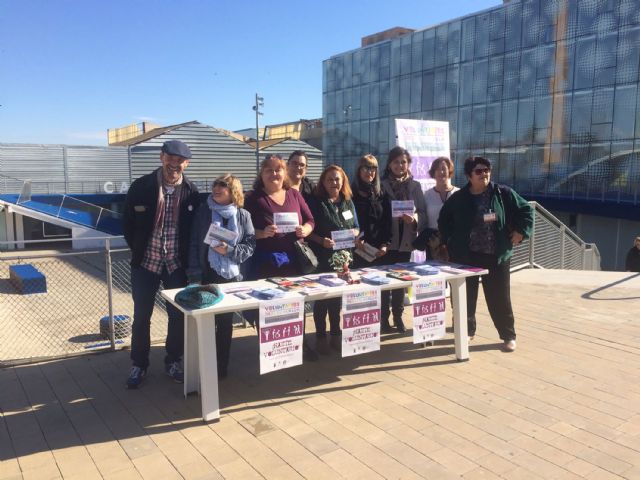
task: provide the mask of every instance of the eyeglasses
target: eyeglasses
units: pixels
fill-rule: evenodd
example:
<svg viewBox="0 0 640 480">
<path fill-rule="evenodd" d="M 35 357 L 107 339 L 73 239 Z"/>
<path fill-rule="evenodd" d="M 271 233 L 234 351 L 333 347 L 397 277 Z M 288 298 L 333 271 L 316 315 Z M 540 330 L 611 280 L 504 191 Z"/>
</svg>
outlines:
<svg viewBox="0 0 640 480">
<path fill-rule="evenodd" d="M 213 182 L 213 187 L 220 187 L 229 188 L 230 186 L 226 181 L 222 180 L 217 180 Z"/>
<path fill-rule="evenodd" d="M 369 172 L 376 172 L 378 169 L 378 167 L 376 166 L 363 165 L 361 168 L 366 171 Z"/>
<path fill-rule="evenodd" d="M 491 170 L 488 168 L 477 168 L 473 170 L 473 172 L 474 174 L 479 176 L 485 174 L 489 174 Z"/>
<path fill-rule="evenodd" d="M 301 169 L 305 169 L 307 166 L 307 164 L 300 163 L 295 161 L 291 161 L 290 164 L 296 168 Z"/>
</svg>

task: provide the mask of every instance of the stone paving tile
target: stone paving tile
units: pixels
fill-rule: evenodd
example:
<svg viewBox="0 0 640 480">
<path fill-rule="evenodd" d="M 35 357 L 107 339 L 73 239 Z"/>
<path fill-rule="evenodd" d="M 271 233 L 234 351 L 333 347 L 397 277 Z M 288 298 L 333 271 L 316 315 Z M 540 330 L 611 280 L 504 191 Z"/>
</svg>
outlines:
<svg viewBox="0 0 640 480">
<path fill-rule="evenodd" d="M 482 298 L 478 305 L 479 334 L 470 347 L 471 362 L 455 362 L 451 336 L 426 349 L 411 343 L 410 335 L 386 335 L 380 352 L 342 359 L 333 353 L 318 362 L 263 376 L 257 372 L 257 345 L 255 332 L 236 328 L 230 375 L 221 385 L 221 421 L 205 424 L 199 419 L 200 405 L 197 394 L 184 399 L 181 386 L 171 382 L 161 371 L 163 346 L 152 347 L 152 367 L 144 385 L 137 391 L 127 391 L 123 385 L 130 362 L 127 351 L 0 369 L 0 480 L 11 478 L 182 478 L 413 478 L 561 479 L 638 478 L 640 474 L 640 346 L 640 326 L 637 321 L 640 299 L 611 302 L 590 300 L 582 295 L 607 282 L 597 280 L 599 273 L 578 274 L 574 283 L 566 282 L 567 272 L 529 271 L 512 275 L 512 290 L 519 346 L 514 354 L 503 354 Z M 638 286 L 617 286 L 598 294 L 630 298 Z"/>
</svg>

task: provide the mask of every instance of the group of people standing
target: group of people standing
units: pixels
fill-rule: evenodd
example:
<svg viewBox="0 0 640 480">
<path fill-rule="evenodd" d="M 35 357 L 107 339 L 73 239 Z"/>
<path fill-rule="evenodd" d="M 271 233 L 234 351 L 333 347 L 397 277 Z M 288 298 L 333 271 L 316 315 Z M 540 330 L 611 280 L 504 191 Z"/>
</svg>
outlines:
<svg viewBox="0 0 640 480">
<path fill-rule="evenodd" d="M 252 190 L 245 197 L 240 180 L 231 174 L 222 175 L 213 182 L 211 194 L 201 203 L 197 188 L 183 174 L 191 157 L 189 147 L 179 140 L 164 142 L 160 157 L 162 165 L 159 169 L 136 180 L 127 194 L 123 221 L 125 238 L 132 251 L 132 290 L 134 309 L 131 349 L 132 367 L 126 386 L 134 389 L 144 380 L 149 364 L 149 329 L 155 296 L 161 281 L 165 289 L 184 287 L 190 279 L 206 284 L 302 275 L 296 256 L 296 242 L 308 242 L 318 261 L 318 272 L 329 272 L 335 244 L 331 232 L 352 230 L 356 246 L 350 253 L 374 246 L 375 257 L 371 262 L 354 254 L 354 267 L 383 265 L 409 261 L 418 234 L 429 228 L 439 233 L 452 261 L 487 267 L 490 273 L 482 278 L 490 313 L 507 350 L 515 350 L 515 331 L 509 291 L 509 260 L 512 246 L 528 236 L 533 221 L 532 210 L 526 202 L 512 190 L 490 182 L 491 163 L 482 157 L 467 158 L 464 167 L 469 183 L 460 191 L 450 183 L 455 169 L 452 161 L 444 156 L 435 160 L 429 172 L 437 184 L 425 193 L 410 172 L 412 157 L 406 149 L 397 146 L 389 152 L 384 170 L 380 171 L 377 158 L 369 154 L 359 159 L 351 182 L 343 169 L 335 164 L 325 167 L 316 185 L 306 176 L 308 158 L 303 151 L 294 151 L 286 161 L 278 155 L 269 155 L 262 162 Z M 315 349 L 305 341 L 302 348 L 305 360 L 318 360 L 318 355 L 341 349 L 340 302 L 338 298 L 315 301 L 313 311 L 316 334 Z M 167 303 L 169 323 L 166 345 L 165 373 L 182 383 L 183 317 L 175 307 Z M 403 320 L 404 288 L 381 292 L 381 333 L 405 332 Z M 219 377 L 227 376 L 232 332 L 232 313 L 216 317 L 216 332 Z M 475 335 L 475 308 L 479 281 L 468 282 L 469 335 Z M 392 215 L 393 201 L 412 201 L 413 214 Z M 297 226 L 279 231 L 275 216 L 297 217 Z M 213 227 L 225 232 L 225 239 L 205 243 Z"/>
</svg>

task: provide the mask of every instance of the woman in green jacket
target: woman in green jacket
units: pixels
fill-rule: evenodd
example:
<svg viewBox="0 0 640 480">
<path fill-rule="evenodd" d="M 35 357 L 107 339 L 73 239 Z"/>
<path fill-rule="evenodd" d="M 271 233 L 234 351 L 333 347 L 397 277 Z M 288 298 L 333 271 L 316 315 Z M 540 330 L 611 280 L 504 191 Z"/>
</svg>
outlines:
<svg viewBox="0 0 640 480">
<path fill-rule="evenodd" d="M 510 296 L 510 261 L 514 247 L 530 235 L 534 219 L 532 207 L 512 189 L 491 182 L 491 164 L 488 159 L 481 157 L 469 157 L 464 164 L 464 172 L 468 179 L 467 185 L 451 196 L 443 206 L 438 219 L 438 227 L 452 261 L 488 269 L 488 274 L 482 276 L 482 284 L 490 315 L 504 345 L 504 351 L 513 351 L 516 347 L 516 335 Z M 469 338 L 472 339 L 476 331 L 476 309 L 479 277 L 467 278 L 467 313 Z"/>
</svg>

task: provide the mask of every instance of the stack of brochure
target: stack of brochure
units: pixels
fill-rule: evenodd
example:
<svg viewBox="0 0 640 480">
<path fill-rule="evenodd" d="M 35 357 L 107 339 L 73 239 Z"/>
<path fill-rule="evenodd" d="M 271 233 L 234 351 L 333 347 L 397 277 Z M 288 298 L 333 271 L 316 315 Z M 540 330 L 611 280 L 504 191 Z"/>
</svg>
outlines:
<svg viewBox="0 0 640 480">
<path fill-rule="evenodd" d="M 328 274 L 330 275 L 321 275 L 318 279 L 319 283 L 320 283 L 327 286 L 332 287 L 342 286 L 346 284 L 345 280 L 339 278 L 333 274 Z"/>
<path fill-rule="evenodd" d="M 418 265 L 413 268 L 415 272 L 419 274 L 420 275 L 434 275 L 439 273 L 439 269 L 430 265 Z"/>
<path fill-rule="evenodd" d="M 391 283 L 390 279 L 386 277 L 376 273 L 369 273 L 360 276 L 361 280 L 365 283 L 376 285 L 382 285 Z"/>
<path fill-rule="evenodd" d="M 268 300 L 284 296 L 285 292 L 281 290 L 275 288 L 271 288 L 259 287 L 261 288 L 256 288 L 251 291 L 251 295 L 258 299 L 264 300 Z"/>
</svg>

